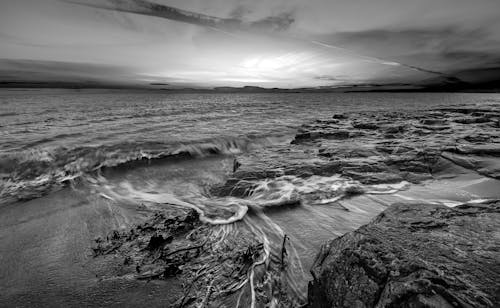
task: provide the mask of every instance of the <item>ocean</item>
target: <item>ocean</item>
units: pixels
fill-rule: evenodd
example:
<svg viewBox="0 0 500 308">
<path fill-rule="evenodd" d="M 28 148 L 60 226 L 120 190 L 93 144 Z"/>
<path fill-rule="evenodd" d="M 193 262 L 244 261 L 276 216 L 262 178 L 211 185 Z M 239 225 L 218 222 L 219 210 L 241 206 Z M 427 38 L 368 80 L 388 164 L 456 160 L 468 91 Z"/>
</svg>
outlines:
<svg viewBox="0 0 500 308">
<path fill-rule="evenodd" d="M 152 158 L 182 151 L 204 151 L 207 146 L 221 152 L 237 150 L 253 142 L 266 142 L 265 139 L 275 139 L 291 138 L 299 126 L 313 119 L 327 118 L 332 114 L 346 111 L 369 110 L 416 110 L 448 105 L 477 104 L 499 99 L 496 94 L 382 93 L 289 94 L 192 94 L 108 93 L 101 91 L 4 91 L 0 91 L 0 173 L 3 179 L 18 183 L 43 177 L 60 176 L 60 180 L 105 166 L 112 166 L 142 158 Z"/>
<path fill-rule="evenodd" d="M 0 284 L 13 298 L 21 294 L 37 303 L 82 304 L 96 305 L 86 294 L 109 300 L 127 287 L 160 297 L 162 285 L 145 286 L 129 280 L 109 280 L 96 282 L 96 270 L 85 268 L 92 259 L 90 247 L 95 236 L 105 236 L 114 229 L 126 230 L 164 208 L 181 208 L 194 210 L 202 222 L 212 227 L 215 235 L 225 237 L 240 226 L 259 241 L 271 262 L 289 239 L 290 268 L 286 281 L 297 302 L 305 300 L 310 267 L 321 244 L 354 229 L 367 222 L 392 202 L 421 196 L 426 187 L 401 180 L 380 184 L 366 184 L 328 171 L 329 165 L 318 154 L 322 145 L 290 146 L 306 124 L 316 121 L 317 126 L 332 120 L 332 116 L 347 113 L 405 113 L 417 115 L 426 110 L 451 106 L 499 104 L 499 94 L 449 93 L 309 93 L 265 94 L 179 94 L 94 90 L 1 90 L 0 95 L 0 235 L 3 279 Z M 458 191 L 443 201 L 457 202 L 474 198 Z M 363 195 L 339 206 L 337 201 L 359 190 Z M 444 184 L 427 193 L 426 198 L 434 198 Z M 70 285 L 66 285 L 67 277 L 72 277 Z M 122 296 L 118 303 L 128 299 Z"/>
</svg>

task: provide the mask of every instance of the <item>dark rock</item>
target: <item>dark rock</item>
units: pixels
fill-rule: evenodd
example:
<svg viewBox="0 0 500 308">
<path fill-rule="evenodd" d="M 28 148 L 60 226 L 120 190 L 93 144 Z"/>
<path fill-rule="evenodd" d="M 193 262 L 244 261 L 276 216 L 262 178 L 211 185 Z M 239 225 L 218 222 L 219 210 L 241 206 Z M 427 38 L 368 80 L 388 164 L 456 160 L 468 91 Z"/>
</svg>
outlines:
<svg viewBox="0 0 500 308">
<path fill-rule="evenodd" d="M 403 125 L 393 125 L 395 126 L 390 126 L 386 127 L 384 131 L 385 131 L 386 134 L 392 134 L 403 133 L 406 129 L 407 128 Z"/>
<path fill-rule="evenodd" d="M 164 247 L 172 242 L 173 238 L 177 235 L 193 229 L 200 225 L 199 214 L 193 210 L 185 211 L 177 209 L 173 209 L 168 211 L 155 213 L 151 218 L 127 232 L 112 231 L 105 239 L 99 238 L 95 239 L 95 244 L 92 248 L 95 256 L 106 255 L 114 253 L 117 249 L 124 249 L 123 245 L 133 241 L 138 241 L 146 243 L 140 250 L 154 251 Z"/>
<path fill-rule="evenodd" d="M 314 131 L 298 133 L 295 137 L 291 142 L 291 144 L 297 144 L 314 141 L 318 139 L 337 140 L 341 140 L 350 138 L 355 137 L 361 135 L 360 133 L 352 132 L 345 130 L 336 129 L 332 130 L 328 130 Z"/>
<path fill-rule="evenodd" d="M 356 134 L 353 134 L 350 132 L 346 130 L 336 130 L 334 131 L 328 131 L 321 134 L 321 137 L 327 139 L 347 139 L 354 136 Z"/>
<path fill-rule="evenodd" d="M 341 120 L 349 118 L 348 117 L 348 116 L 344 114 L 335 114 L 331 117 L 334 119 L 338 119 Z"/>
<path fill-rule="evenodd" d="M 352 160 L 342 161 L 342 171 L 345 172 L 349 171 L 364 172 L 384 172 L 389 171 L 389 168 L 383 163 L 377 162 L 379 161 L 361 160 L 356 159 Z"/>
<path fill-rule="evenodd" d="M 311 164 L 296 166 L 292 166 L 285 168 L 284 173 L 286 175 L 295 175 L 304 178 L 308 176 L 316 175 L 323 176 L 330 176 L 339 172 L 342 166 L 341 162 L 337 161 L 330 161 L 322 163 L 315 164 Z"/>
<path fill-rule="evenodd" d="M 500 201 L 494 201 L 481 204 L 466 204 L 451 209 L 442 205 L 420 204 L 395 204 L 387 209 L 370 223 L 355 231 L 327 243 L 318 254 L 312 269 L 313 280 L 309 285 L 309 307 L 498 307 L 500 303 L 500 244 L 497 233 L 500 228 Z"/>
<path fill-rule="evenodd" d="M 296 134 L 295 138 L 291 142 L 291 144 L 298 144 L 304 142 L 313 141 L 316 139 L 317 139 L 321 138 L 321 134 L 318 132 L 312 131 L 314 132 L 304 132 Z"/>
<path fill-rule="evenodd" d="M 376 184 L 382 184 L 397 183 L 402 181 L 405 179 L 400 175 L 395 173 L 383 172 L 367 172 L 363 173 L 352 171 L 346 171 L 342 174 L 358 181 L 363 184 L 369 184 L 367 185 Z"/>
<path fill-rule="evenodd" d="M 233 162 L 233 173 L 236 172 L 241 165 L 240 161 L 239 163 L 237 159 L 234 159 Z"/>
<path fill-rule="evenodd" d="M 397 156 L 393 155 L 389 157 L 384 161 L 386 165 L 392 168 L 395 168 L 401 172 L 426 173 L 432 174 L 434 166 L 440 160 L 441 156 L 440 157 L 441 152 L 437 150 L 425 149 L 421 151 L 415 151 L 402 154 Z"/>
<path fill-rule="evenodd" d="M 150 240 L 146 249 L 151 250 L 155 250 L 161 248 L 167 244 L 171 242 L 172 242 L 173 238 L 172 236 L 167 236 L 164 238 L 161 234 L 159 235 L 155 235 L 151 236 Z"/>
</svg>

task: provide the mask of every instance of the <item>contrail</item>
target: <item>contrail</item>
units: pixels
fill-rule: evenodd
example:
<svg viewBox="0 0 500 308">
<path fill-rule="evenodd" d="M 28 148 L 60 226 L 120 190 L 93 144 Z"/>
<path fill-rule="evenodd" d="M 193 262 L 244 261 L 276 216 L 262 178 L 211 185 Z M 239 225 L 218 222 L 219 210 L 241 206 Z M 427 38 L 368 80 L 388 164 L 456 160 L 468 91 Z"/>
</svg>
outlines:
<svg viewBox="0 0 500 308">
<path fill-rule="evenodd" d="M 328 48 L 335 49 L 348 54 L 353 55 L 371 62 L 377 63 L 385 65 L 406 67 L 410 69 L 422 72 L 441 76 L 452 77 L 452 76 L 446 74 L 441 72 L 435 71 L 430 70 L 399 62 L 390 61 L 379 58 L 364 55 L 356 53 L 349 49 L 332 45 L 317 41 L 312 41 L 312 43 L 323 47 Z"/>
<path fill-rule="evenodd" d="M 150 2 L 146 0 L 107 0 L 108 5 L 101 3 L 90 3 L 79 0 L 63 0 L 61 1 L 85 6 L 103 9 L 137 14 L 157 17 L 201 26 L 238 38 L 232 31 L 263 32 L 272 33 L 265 26 L 265 20 L 247 23 L 235 18 L 221 18 L 180 9 L 170 6 Z M 338 50 L 347 54 L 358 57 L 367 61 L 384 65 L 405 67 L 417 71 L 450 78 L 459 79 L 442 72 L 434 71 L 403 63 L 385 60 L 383 59 L 359 54 L 349 49 L 317 41 L 308 41 L 311 43 L 326 48 Z M 305 41 L 302 38 L 298 40 Z"/>
<path fill-rule="evenodd" d="M 364 55 L 358 54 L 349 49 L 333 45 L 328 44 L 323 42 L 315 41 L 311 41 L 311 43 L 327 48 L 331 49 L 335 49 L 348 54 L 356 56 L 365 60 L 369 62 L 372 62 L 386 65 L 397 66 L 403 66 L 405 65 L 398 62 L 388 61 L 378 58 Z"/>
</svg>

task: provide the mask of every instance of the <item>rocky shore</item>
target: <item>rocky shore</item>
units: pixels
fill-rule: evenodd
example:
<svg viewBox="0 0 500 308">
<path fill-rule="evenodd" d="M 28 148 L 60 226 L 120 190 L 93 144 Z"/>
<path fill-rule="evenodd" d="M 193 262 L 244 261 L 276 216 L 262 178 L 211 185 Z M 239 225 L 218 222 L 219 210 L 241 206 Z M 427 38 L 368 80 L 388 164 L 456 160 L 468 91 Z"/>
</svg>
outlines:
<svg viewBox="0 0 500 308">
<path fill-rule="evenodd" d="M 142 280 L 175 280 L 179 286 L 171 302 L 177 307 L 215 307 L 228 306 L 245 307 L 250 304 L 256 307 L 348 307 L 494 307 L 500 305 L 500 201 L 469 202 L 474 196 L 478 199 L 495 199 L 498 195 L 500 172 L 500 113 L 495 105 L 442 107 L 418 112 L 354 112 L 333 115 L 303 125 L 290 143 L 271 150 L 267 149 L 236 155 L 232 173 L 224 183 L 209 188 L 206 193 L 214 198 L 239 198 L 249 204 L 261 181 L 289 176 L 307 181 L 314 176 L 336 176 L 358 184 L 330 193 L 331 185 L 323 184 L 324 191 L 308 191 L 276 206 L 332 204 L 341 199 L 365 194 L 368 188 L 380 185 L 404 183 L 414 186 L 451 180 L 461 174 L 470 174 L 490 182 L 478 188 L 457 207 L 451 208 L 437 202 L 411 201 L 392 205 L 370 223 L 357 230 L 332 240 L 323 246 L 314 263 L 306 302 L 298 296 L 290 296 L 289 277 L 294 268 L 288 266 L 287 236 L 282 234 L 278 249 L 270 250 L 261 238 L 257 238 L 245 222 L 222 226 L 210 226 L 200 222 L 196 211 L 177 208 L 169 212 L 159 212 L 149 220 L 127 232 L 117 232 L 95 242 L 95 258 L 113 258 L 124 265 L 113 275 Z M 249 216 L 259 212 L 253 208 L 249 205 Z"/>
<path fill-rule="evenodd" d="M 453 208 L 437 204 L 411 202 L 392 205 L 370 223 L 353 232 L 331 241 L 323 246 L 312 268 L 313 280 L 309 285 L 308 298 L 310 307 L 497 307 L 500 303 L 500 238 L 498 232 L 500 228 L 500 203 L 496 201 L 461 205 Z M 400 112 L 382 113 L 372 112 L 334 115 L 331 120 L 320 120 L 304 126 L 292 144 L 317 147 L 317 155 L 338 163 L 337 172 L 365 184 L 376 184 L 406 181 L 417 184 L 425 181 L 456 177 L 464 169 L 495 180 L 500 178 L 500 140 L 499 111 L 491 106 L 462 106 L 429 110 L 416 114 Z M 493 190 L 500 189 L 496 181 Z"/>
<path fill-rule="evenodd" d="M 500 301 L 500 201 L 466 204 L 451 208 L 440 205 L 422 204 L 394 204 L 368 224 L 353 232 L 336 239 L 324 245 L 316 260 L 312 270 L 314 279 L 309 286 L 309 307 L 498 307 Z"/>
<path fill-rule="evenodd" d="M 500 112 L 493 106 L 471 107 L 441 108 L 429 110 L 423 110 L 418 114 L 406 112 L 360 112 L 333 115 L 331 119 L 323 119 L 303 126 L 291 144 L 299 146 L 308 146 L 316 150 L 317 156 L 329 162 L 329 169 L 343 175 L 367 184 L 397 182 L 402 180 L 417 183 L 430 179 L 437 173 L 448 167 L 447 162 L 475 171 L 485 176 L 500 179 Z M 332 162 L 336 163 L 337 168 L 332 168 Z"/>
</svg>

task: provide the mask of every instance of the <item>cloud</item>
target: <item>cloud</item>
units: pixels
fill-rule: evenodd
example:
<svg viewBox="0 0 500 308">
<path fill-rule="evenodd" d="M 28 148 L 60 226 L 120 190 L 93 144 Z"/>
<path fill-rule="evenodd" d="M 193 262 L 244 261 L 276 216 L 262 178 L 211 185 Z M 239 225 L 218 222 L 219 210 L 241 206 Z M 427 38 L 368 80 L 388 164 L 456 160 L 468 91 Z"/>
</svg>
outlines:
<svg viewBox="0 0 500 308">
<path fill-rule="evenodd" d="M 230 32 L 238 31 L 257 32 L 257 33 L 276 32 L 287 30 L 295 21 L 294 12 L 283 12 L 278 15 L 270 16 L 251 22 L 246 22 L 235 17 L 231 18 L 223 18 L 211 16 L 151 2 L 144 0 L 107 0 L 106 4 L 92 4 L 80 2 L 76 0 L 66 0 L 89 6 L 93 6 L 106 9 L 158 17 L 215 29 L 229 35 L 234 35 Z M 407 68 L 429 74 L 435 74 L 442 75 L 442 73 L 428 69 L 423 69 L 415 65 L 407 65 L 396 62 L 378 58 L 365 56 L 360 53 L 354 54 L 348 48 L 339 48 L 333 45 L 315 41 L 311 41 L 307 38 L 301 38 L 311 44 L 315 44 L 330 49 L 335 49 L 344 54 L 350 54 L 359 58 L 363 61 L 373 62 L 381 65 L 398 66 L 402 65 Z M 242 16 L 247 12 L 252 12 L 246 6 L 236 6 L 236 15 L 234 9 L 231 13 L 232 16 L 238 15 Z M 280 39 L 288 38 L 285 36 Z"/>
<path fill-rule="evenodd" d="M 287 13 L 283 13 L 279 15 L 275 16 L 270 16 L 260 20 L 251 23 L 251 28 L 275 31 L 283 31 L 289 29 L 295 21 L 292 11 Z"/>
<path fill-rule="evenodd" d="M 333 33 L 319 38 L 325 41 L 332 42 L 350 49 L 362 51 L 372 56 L 377 57 L 381 56 L 403 62 L 409 65 L 430 68 L 434 70 L 454 71 L 459 68 L 486 67 L 495 63 L 499 59 L 500 41 L 490 36 L 489 32 L 481 28 L 471 29 L 466 29 L 456 26 L 443 26 L 432 28 L 398 29 L 375 29 L 363 31 Z"/>
<path fill-rule="evenodd" d="M 232 14 L 234 18 L 222 18 L 198 13 L 144 0 L 108 0 L 104 2 L 87 2 L 76 0 L 66 0 L 67 2 L 92 7 L 122 12 L 134 13 L 137 14 L 157 17 L 186 23 L 228 31 L 242 30 L 247 31 L 280 31 L 288 29 L 294 21 L 293 14 L 290 12 L 281 14 L 274 16 L 268 16 L 259 20 L 251 22 L 246 22 L 238 18 L 237 15 L 243 15 L 243 11 L 237 14 Z"/>
<path fill-rule="evenodd" d="M 77 63 L 54 61 L 18 60 L 0 59 L 0 82 L 4 83 L 9 82 L 20 82 L 49 83 L 60 82 L 78 84 L 82 84 L 89 83 L 93 84 L 122 85 L 141 85 L 137 80 L 139 76 L 130 68 L 120 66 L 102 65 L 98 65 L 90 63 Z"/>
<path fill-rule="evenodd" d="M 281 87 L 322 86 L 341 83 L 415 82 L 431 78 L 451 80 L 451 75 L 467 70 L 498 67 L 500 51 L 500 18 L 500 14 L 492 1 L 471 2 L 467 0 L 356 0 L 135 0 L 17 0 L 4 3 L 0 12 L 0 53 L 3 58 L 40 60 L 9 67 L 9 76 L 47 75 L 98 80 L 111 80 L 161 83 L 218 86 L 251 84 Z"/>
</svg>

